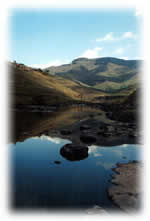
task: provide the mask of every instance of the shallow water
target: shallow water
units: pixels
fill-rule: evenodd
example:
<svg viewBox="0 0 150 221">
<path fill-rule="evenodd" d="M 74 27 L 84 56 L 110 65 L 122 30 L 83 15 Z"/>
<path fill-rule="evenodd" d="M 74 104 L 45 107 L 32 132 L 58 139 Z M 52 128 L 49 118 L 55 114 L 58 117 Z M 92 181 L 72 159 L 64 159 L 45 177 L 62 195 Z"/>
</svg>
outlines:
<svg viewBox="0 0 150 221">
<path fill-rule="evenodd" d="M 117 162 L 125 163 L 130 161 L 128 160 L 140 160 L 140 145 L 131 145 L 124 144 L 120 146 L 106 147 L 93 145 L 89 146 L 88 154 L 88 158 L 78 161 L 70 161 L 61 156 L 60 149 L 67 143 L 71 143 L 71 141 L 43 135 L 39 137 L 37 136 L 26 139 L 22 142 L 16 142 L 16 144 L 11 144 L 12 193 L 12 206 L 16 208 L 44 208 L 48 209 L 52 208 L 89 208 L 98 205 L 104 208 L 112 208 L 114 203 L 108 198 L 107 191 L 108 187 L 111 185 L 110 180 L 113 173 L 112 168 L 115 167 Z M 60 161 L 59 165 L 54 161 Z"/>
</svg>

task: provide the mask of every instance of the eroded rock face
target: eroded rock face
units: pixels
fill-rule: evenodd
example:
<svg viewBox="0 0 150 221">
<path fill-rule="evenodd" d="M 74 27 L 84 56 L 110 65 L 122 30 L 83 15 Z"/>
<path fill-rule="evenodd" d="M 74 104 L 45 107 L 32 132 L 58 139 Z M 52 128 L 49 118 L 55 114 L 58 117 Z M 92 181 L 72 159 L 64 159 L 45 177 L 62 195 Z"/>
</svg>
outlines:
<svg viewBox="0 0 150 221">
<path fill-rule="evenodd" d="M 88 157 L 88 147 L 80 145 L 71 144 L 67 144 L 65 145 L 61 148 L 60 153 L 62 156 L 68 160 L 73 161 L 77 161 L 82 160 Z"/>
</svg>

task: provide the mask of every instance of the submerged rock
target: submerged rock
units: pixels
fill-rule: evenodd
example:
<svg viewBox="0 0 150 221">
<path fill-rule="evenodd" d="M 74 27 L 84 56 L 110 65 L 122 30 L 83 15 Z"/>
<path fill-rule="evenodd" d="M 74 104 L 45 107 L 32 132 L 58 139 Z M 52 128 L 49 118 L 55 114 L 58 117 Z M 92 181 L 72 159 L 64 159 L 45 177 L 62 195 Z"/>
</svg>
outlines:
<svg viewBox="0 0 150 221">
<path fill-rule="evenodd" d="M 124 159 L 127 159 L 127 157 L 125 156 L 121 157 Z"/>
<path fill-rule="evenodd" d="M 64 145 L 61 149 L 60 152 L 60 153 L 62 156 L 68 160 L 73 161 L 77 161 L 82 160 L 88 157 L 88 147 L 81 145 L 69 144 Z"/>
<path fill-rule="evenodd" d="M 60 164 L 62 162 L 58 161 L 54 161 L 55 164 Z"/>
</svg>

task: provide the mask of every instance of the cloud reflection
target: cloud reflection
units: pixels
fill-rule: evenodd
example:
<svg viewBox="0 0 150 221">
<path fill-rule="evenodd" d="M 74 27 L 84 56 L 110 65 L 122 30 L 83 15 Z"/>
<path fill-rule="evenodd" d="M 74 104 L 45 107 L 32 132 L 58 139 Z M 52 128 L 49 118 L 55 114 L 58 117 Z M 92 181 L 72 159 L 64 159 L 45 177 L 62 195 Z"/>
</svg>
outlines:
<svg viewBox="0 0 150 221">
<path fill-rule="evenodd" d="M 106 170 L 111 169 L 114 165 L 114 163 L 106 163 L 99 161 L 97 161 L 96 164 L 97 166 L 101 166 L 105 168 Z"/>
<path fill-rule="evenodd" d="M 100 152 L 100 147 L 95 145 L 88 146 L 89 150 L 88 151 L 89 154 L 93 154 L 95 157 L 102 156 L 102 154 L 98 152 Z"/>
<path fill-rule="evenodd" d="M 46 140 L 50 141 L 56 144 L 59 144 L 65 141 L 69 141 L 67 140 L 56 137 L 52 137 L 44 135 L 43 135 L 39 137 L 33 137 L 33 139 L 37 139 Z"/>
</svg>

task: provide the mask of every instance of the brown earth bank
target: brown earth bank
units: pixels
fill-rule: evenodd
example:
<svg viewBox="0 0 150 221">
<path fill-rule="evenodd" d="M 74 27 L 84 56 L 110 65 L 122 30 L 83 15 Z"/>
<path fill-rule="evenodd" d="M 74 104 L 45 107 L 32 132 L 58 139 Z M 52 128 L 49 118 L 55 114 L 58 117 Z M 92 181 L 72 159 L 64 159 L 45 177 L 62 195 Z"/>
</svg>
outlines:
<svg viewBox="0 0 150 221">
<path fill-rule="evenodd" d="M 140 162 L 134 161 L 136 162 L 133 162 L 117 164 L 117 167 L 112 170 L 114 170 L 116 174 L 115 173 L 112 177 L 111 183 L 114 184 L 109 188 L 108 193 L 109 196 L 116 205 L 122 210 L 127 213 L 136 212 L 140 211 L 141 207 L 141 201 L 142 191 L 140 179 L 141 179 L 141 175 L 143 171 L 143 166 Z"/>
</svg>

